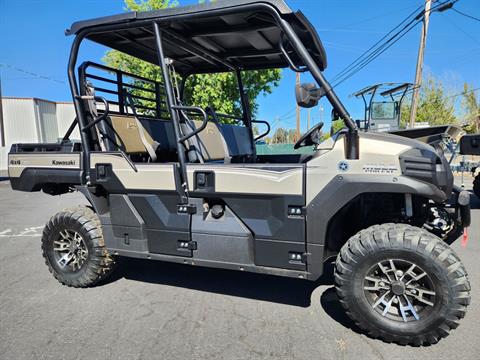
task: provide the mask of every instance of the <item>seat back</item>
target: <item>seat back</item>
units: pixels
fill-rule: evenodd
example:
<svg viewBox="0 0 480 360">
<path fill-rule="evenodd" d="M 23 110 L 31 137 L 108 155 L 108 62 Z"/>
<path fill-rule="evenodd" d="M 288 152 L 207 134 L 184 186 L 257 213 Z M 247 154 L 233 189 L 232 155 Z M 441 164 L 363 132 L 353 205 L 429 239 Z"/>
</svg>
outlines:
<svg viewBox="0 0 480 360">
<path fill-rule="evenodd" d="M 189 160 L 192 162 L 228 161 L 230 157 L 229 150 L 219 125 L 214 122 L 208 122 L 206 128 L 196 135 L 187 140 L 187 149 L 189 152 Z M 186 134 L 198 128 L 202 125 L 202 121 L 194 120 L 190 120 L 186 123 L 182 123 L 182 127 L 183 133 Z"/>
<path fill-rule="evenodd" d="M 120 145 L 127 154 L 147 154 L 147 151 L 143 143 L 139 132 L 138 125 L 134 117 L 121 115 L 111 115 L 109 118 L 115 134 L 116 144 Z M 154 140 L 148 131 L 143 126 L 143 131 L 145 135 L 145 139 L 152 145 L 154 144 Z"/>
<path fill-rule="evenodd" d="M 138 130 L 138 124 L 133 116 L 129 115 L 123 115 L 111 114 L 108 119 L 109 124 L 104 124 L 101 130 L 105 137 L 106 150 L 110 151 L 114 151 L 120 148 L 128 154 L 133 154 L 146 155 L 147 151 L 143 143 Z M 139 118 L 139 122 L 143 128 L 145 138 L 152 146 L 156 145 L 158 150 L 171 153 L 176 151 L 175 137 L 172 123 L 169 121 L 146 118 Z"/>
<path fill-rule="evenodd" d="M 220 127 L 223 135 L 227 144 L 229 151 L 231 157 L 234 161 L 238 159 L 246 159 L 250 157 L 254 154 L 253 142 L 248 128 L 244 126 L 233 125 L 227 124 L 221 124 Z"/>
</svg>

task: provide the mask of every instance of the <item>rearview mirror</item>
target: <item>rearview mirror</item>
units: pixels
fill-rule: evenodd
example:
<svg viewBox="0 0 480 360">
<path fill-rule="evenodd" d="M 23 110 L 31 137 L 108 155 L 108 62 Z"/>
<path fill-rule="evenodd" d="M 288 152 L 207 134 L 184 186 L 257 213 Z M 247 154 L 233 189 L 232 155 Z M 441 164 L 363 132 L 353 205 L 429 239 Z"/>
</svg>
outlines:
<svg viewBox="0 0 480 360">
<path fill-rule="evenodd" d="M 322 88 L 318 88 L 312 83 L 305 83 L 296 85 L 295 91 L 297 104 L 301 107 L 306 108 L 310 108 L 316 106 L 321 98 L 325 93 Z"/>
<path fill-rule="evenodd" d="M 339 113 L 334 109 L 332 109 L 331 114 L 331 119 L 332 123 L 333 121 L 341 119 L 341 117 Z"/>
</svg>

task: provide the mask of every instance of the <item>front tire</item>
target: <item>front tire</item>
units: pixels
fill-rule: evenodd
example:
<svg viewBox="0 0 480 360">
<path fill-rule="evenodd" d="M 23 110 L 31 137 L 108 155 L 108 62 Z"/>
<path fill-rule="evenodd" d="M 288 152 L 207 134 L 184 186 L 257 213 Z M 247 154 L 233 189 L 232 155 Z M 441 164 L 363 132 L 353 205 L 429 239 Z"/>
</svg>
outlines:
<svg viewBox="0 0 480 360">
<path fill-rule="evenodd" d="M 110 255 L 105 247 L 100 221 L 92 209 L 84 206 L 64 210 L 54 215 L 45 226 L 42 237 L 42 253 L 49 270 L 60 283 L 73 287 L 88 287 L 96 285 L 112 273 L 115 263 L 114 258 Z"/>
<path fill-rule="evenodd" d="M 373 226 L 361 231 L 351 238 L 342 248 L 336 261 L 335 274 L 336 290 L 342 305 L 351 319 L 372 337 L 379 338 L 385 341 L 419 346 L 436 343 L 439 339 L 447 336 L 451 330 L 457 327 L 460 319 L 464 317 L 470 300 L 470 285 L 465 268 L 451 248 L 434 235 L 422 229 L 404 224 L 383 224 Z"/>
</svg>

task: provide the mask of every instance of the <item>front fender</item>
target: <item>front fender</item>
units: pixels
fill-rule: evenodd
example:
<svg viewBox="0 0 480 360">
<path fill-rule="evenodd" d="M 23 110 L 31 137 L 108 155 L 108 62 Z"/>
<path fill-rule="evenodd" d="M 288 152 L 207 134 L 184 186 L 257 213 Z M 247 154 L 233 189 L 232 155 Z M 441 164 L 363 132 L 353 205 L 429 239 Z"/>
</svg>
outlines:
<svg viewBox="0 0 480 360">
<path fill-rule="evenodd" d="M 337 212 L 358 195 L 366 193 L 394 193 L 418 195 L 438 203 L 442 203 L 447 200 L 447 196 L 444 192 L 434 185 L 415 179 L 404 176 L 373 176 L 370 174 L 347 174 L 335 176 L 306 206 L 306 235 L 309 279 L 317 279 L 321 274 L 323 269 L 324 253 L 324 249 L 329 222 L 334 217 Z"/>
</svg>

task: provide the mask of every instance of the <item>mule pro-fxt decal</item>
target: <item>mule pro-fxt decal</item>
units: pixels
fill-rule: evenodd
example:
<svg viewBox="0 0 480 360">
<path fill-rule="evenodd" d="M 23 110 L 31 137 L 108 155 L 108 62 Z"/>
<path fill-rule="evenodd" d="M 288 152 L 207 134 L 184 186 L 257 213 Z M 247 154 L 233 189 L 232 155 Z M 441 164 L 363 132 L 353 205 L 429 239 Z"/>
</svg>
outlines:
<svg viewBox="0 0 480 360">
<path fill-rule="evenodd" d="M 399 170 L 398 166 L 394 164 L 376 163 L 370 163 L 372 164 L 367 164 L 363 165 L 362 170 L 364 173 L 373 174 L 393 174 Z"/>
</svg>

